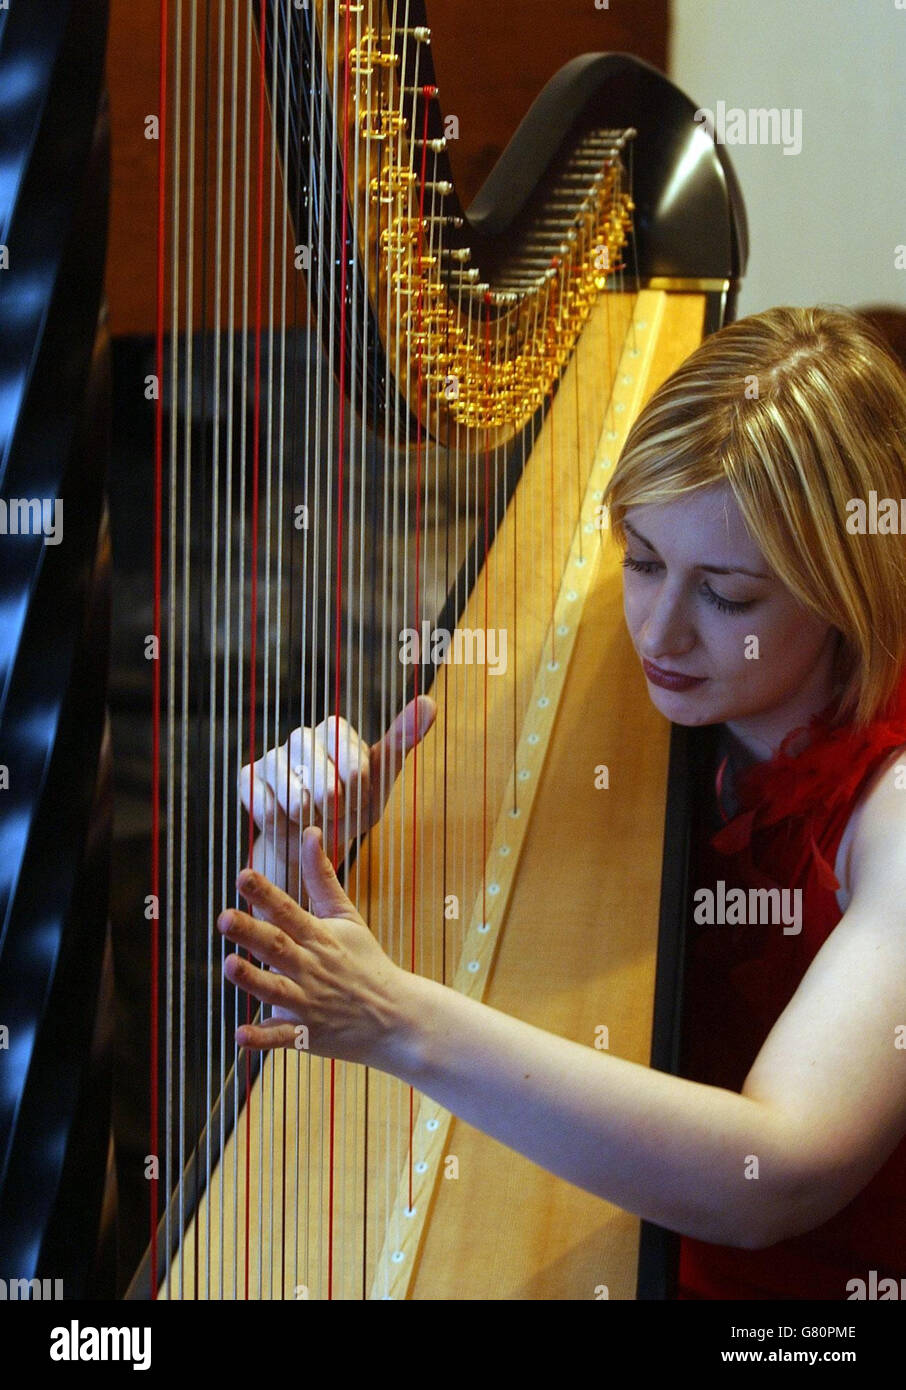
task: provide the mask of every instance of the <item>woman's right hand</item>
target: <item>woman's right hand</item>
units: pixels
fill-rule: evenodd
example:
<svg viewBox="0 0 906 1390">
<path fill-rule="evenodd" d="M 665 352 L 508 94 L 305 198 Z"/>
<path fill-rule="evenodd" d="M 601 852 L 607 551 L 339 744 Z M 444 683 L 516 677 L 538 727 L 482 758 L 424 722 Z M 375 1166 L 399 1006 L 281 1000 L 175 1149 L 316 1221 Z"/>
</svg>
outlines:
<svg viewBox="0 0 906 1390">
<path fill-rule="evenodd" d="M 253 818 L 258 832 L 249 866 L 265 874 L 291 894 L 299 891 L 298 858 L 302 827 L 312 824 L 322 829 L 324 850 L 336 865 L 343 859 L 348 843 L 365 833 L 379 818 L 409 751 L 421 740 L 436 718 L 437 708 L 432 698 L 423 695 L 408 703 L 378 742 L 369 747 L 345 719 L 331 716 L 312 729 L 301 727 L 294 730 L 287 741 L 240 771 L 239 788 L 243 806 Z M 347 806 L 349 810 L 347 841 Z"/>
</svg>

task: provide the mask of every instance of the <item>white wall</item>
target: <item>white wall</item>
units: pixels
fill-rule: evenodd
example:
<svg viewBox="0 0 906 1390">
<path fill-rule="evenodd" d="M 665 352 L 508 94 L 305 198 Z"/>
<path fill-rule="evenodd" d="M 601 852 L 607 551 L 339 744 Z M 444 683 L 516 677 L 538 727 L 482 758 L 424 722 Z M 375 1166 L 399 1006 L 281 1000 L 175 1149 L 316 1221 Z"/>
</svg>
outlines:
<svg viewBox="0 0 906 1390">
<path fill-rule="evenodd" d="M 737 312 L 739 316 L 779 304 L 839 303 L 852 306 L 885 303 L 906 307 L 906 269 L 895 269 L 896 246 L 906 246 L 906 8 L 897 8 L 898 0 L 674 0 L 670 76 L 699 107 L 715 108 L 720 98 L 730 107 L 802 109 L 802 151 L 788 156 L 777 146 L 726 145 L 743 190 L 750 225 L 750 257 Z"/>
</svg>

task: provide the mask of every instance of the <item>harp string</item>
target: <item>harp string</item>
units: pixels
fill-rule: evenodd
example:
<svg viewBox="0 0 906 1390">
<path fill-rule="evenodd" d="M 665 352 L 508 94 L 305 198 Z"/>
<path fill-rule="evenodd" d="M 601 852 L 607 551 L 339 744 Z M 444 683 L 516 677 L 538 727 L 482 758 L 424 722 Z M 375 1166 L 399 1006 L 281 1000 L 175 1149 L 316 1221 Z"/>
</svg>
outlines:
<svg viewBox="0 0 906 1390">
<path fill-rule="evenodd" d="M 367 253 L 362 257 L 363 278 L 360 327 L 361 397 L 359 404 L 359 442 L 360 480 L 358 522 L 358 577 L 355 610 L 359 618 L 356 650 L 357 694 L 356 729 L 364 731 L 363 685 L 364 681 L 365 550 L 366 498 L 368 471 L 368 450 L 367 425 L 369 417 L 368 382 L 368 308 L 370 300 L 370 257 Z M 358 1114 L 361 1103 L 364 1114 L 360 1192 L 357 1184 L 353 1192 L 354 1205 L 362 1201 L 361 1297 L 367 1297 L 368 1222 L 368 1154 L 369 1080 L 367 1071 L 362 1075 L 357 1067 L 354 1071 L 354 1094 L 353 1115 Z M 360 162 L 364 153 L 364 182 L 367 189 L 371 184 L 371 153 L 369 143 L 361 140 L 360 123 L 356 120 L 354 186 L 359 187 Z M 369 247 L 371 199 L 365 199 L 363 211 L 362 245 Z M 363 46 L 362 13 L 360 8 L 356 13 L 356 52 L 361 54 Z M 346 844 L 350 841 L 352 805 L 347 797 L 344 828 Z M 361 781 L 357 785 L 355 824 L 361 823 L 363 813 Z M 371 70 L 366 63 L 366 106 L 370 108 L 372 97 Z M 371 5 L 369 1 L 366 17 L 366 31 L 370 31 L 372 22 Z M 347 685 L 346 709 L 352 708 L 351 694 Z M 349 660 L 346 673 L 351 672 L 352 664 Z M 354 1176 L 361 1171 L 356 1164 Z M 354 283 L 354 294 L 357 290 L 357 279 Z M 355 424 L 351 419 L 351 434 Z"/>
<path fill-rule="evenodd" d="M 155 371 L 157 388 L 154 413 L 153 537 L 152 542 L 153 596 L 152 629 L 156 646 L 155 658 L 152 662 L 151 777 L 151 852 L 150 875 L 152 897 L 150 1015 L 149 1021 L 150 1063 L 149 1092 L 150 1096 L 149 1141 L 152 1166 L 149 1181 L 149 1207 L 152 1297 L 157 1295 L 158 1218 L 159 1202 L 159 1068 L 160 872 L 160 801 L 161 689 L 160 668 L 163 526 L 162 510 L 163 474 L 163 377 L 166 238 L 165 219 L 167 110 L 168 0 L 162 0 L 158 82 L 159 115 L 155 335 Z"/>
<path fill-rule="evenodd" d="M 348 214 L 349 120 L 350 3 L 343 4 L 342 119 L 342 159 L 339 196 L 341 205 L 339 314 L 340 328 L 337 449 L 338 456 L 337 501 L 336 605 L 334 620 L 336 627 L 333 712 L 334 716 L 334 766 L 339 776 L 340 761 L 339 757 L 342 659 L 341 640 L 343 562 L 344 543 L 343 518 L 345 473 L 346 336 L 347 315 L 346 311 Z M 337 1062 L 330 1058 L 329 1179 L 328 1300 L 333 1298 L 336 1140 L 336 1102 Z M 335 50 L 334 72 L 335 98 L 337 79 L 336 44 L 340 29 L 339 19 L 340 5 L 337 0 L 334 15 Z M 333 825 L 333 860 L 339 860 L 339 817 L 335 814 Z"/>
<path fill-rule="evenodd" d="M 270 129 L 268 248 L 268 387 L 265 575 L 267 579 L 265 599 L 263 733 L 262 745 L 265 750 L 277 744 L 281 667 L 281 592 L 283 469 L 281 455 L 276 482 L 276 504 L 274 500 L 275 374 L 274 367 L 277 323 L 274 312 L 274 289 L 276 278 L 276 217 L 278 128 L 275 114 Z M 273 1297 L 273 1259 L 275 1227 L 276 1129 L 278 1067 L 276 1056 L 269 1054 L 262 1058 L 263 1091 L 264 1101 L 259 1113 L 259 1150 L 264 1157 L 258 1168 L 259 1210 L 263 1216 L 258 1225 L 258 1276 L 259 1297 L 265 1297 L 265 1287 L 269 1287 L 269 1296 Z M 271 91 L 277 91 L 279 44 L 276 31 L 271 42 Z M 273 652 L 273 698 L 268 697 Z M 274 785 L 279 787 L 279 767 L 274 767 Z M 268 8 L 263 6 L 262 26 L 266 25 Z M 280 317 L 285 315 L 285 285 Z M 265 1189 L 264 1176 L 269 1167 L 270 1180 Z M 262 1007 L 260 1014 L 264 1018 L 270 1010 Z M 281 341 L 285 342 L 285 323 Z M 275 513 L 277 520 L 274 547 Z M 265 1265 L 265 1249 L 269 1255 Z M 269 1279 L 265 1285 L 265 1269 Z"/>
<path fill-rule="evenodd" d="M 166 1122 L 166 1191 L 173 1192 L 173 1142 L 172 1129 L 174 1074 L 174 936 L 172 927 L 175 917 L 175 789 L 176 730 L 174 724 L 176 665 L 176 607 L 174 602 L 177 555 L 176 511 L 172 502 L 178 483 L 176 466 L 177 430 L 175 401 L 178 389 L 178 303 L 179 285 L 177 252 L 173 249 L 171 267 L 171 395 L 173 399 L 170 414 L 168 549 L 167 780 L 166 843 L 166 921 L 168 926 L 166 953 L 166 1061 L 165 1088 Z M 171 232 L 171 248 L 178 247 L 180 230 L 179 216 L 180 166 L 179 140 L 182 75 L 182 0 L 177 0 L 174 64 L 175 108 L 174 112 L 173 197 Z M 171 1210 L 168 1202 L 166 1218 L 166 1250 L 171 1250 Z M 180 1244 L 177 1278 L 181 1278 L 182 1252 Z"/>
<path fill-rule="evenodd" d="M 393 479 L 392 523 L 384 538 L 384 553 L 392 555 L 390 604 L 391 632 L 400 631 L 408 589 L 408 539 L 409 535 L 410 457 L 406 442 L 408 427 L 401 419 L 400 383 L 409 384 L 409 339 L 406 335 L 406 370 L 402 364 L 403 334 L 401 330 L 404 308 L 408 312 L 402 276 L 393 274 L 395 256 L 393 223 L 390 210 L 395 206 L 392 192 L 388 204 L 385 271 L 388 288 L 387 318 L 392 367 L 386 374 L 384 475 Z M 393 959 L 402 963 L 405 926 L 403 912 L 405 872 L 404 801 L 401 797 L 396 818 L 389 821 L 389 902 L 399 902 L 400 909 L 385 927 L 389 938 L 387 948 Z M 387 1100 L 387 1144 L 384 1164 L 386 1188 L 386 1212 L 391 1211 L 394 1176 L 402 1171 L 406 1161 L 402 1140 L 404 1088 L 390 1077 L 383 1087 Z M 397 106 L 392 109 L 388 90 L 387 114 L 380 117 L 389 129 L 387 143 L 394 151 L 387 173 L 403 168 L 403 85 L 408 68 L 410 32 L 408 0 L 403 0 Z M 382 708 L 381 728 L 386 728 L 401 702 L 397 690 L 398 663 L 392 660 L 389 678 L 389 707 Z M 391 6 L 390 51 L 398 51 L 397 5 Z M 403 458 L 403 518 L 400 526 L 398 473 L 394 468 L 394 461 Z M 382 796 L 386 793 L 389 773 L 386 756 L 381 765 Z M 401 212 L 410 206 L 408 187 L 395 204 Z M 393 425 L 392 439 L 389 428 L 391 396 Z M 388 70 L 387 85 L 392 90 L 391 74 Z M 402 540 L 400 547 L 394 543 L 397 536 Z M 398 561 L 402 550 L 402 574 Z"/>
<path fill-rule="evenodd" d="M 231 686 L 233 596 L 231 518 L 233 493 L 235 305 L 238 79 L 238 7 L 234 6 L 231 51 L 230 154 L 227 219 L 229 230 L 227 281 L 226 406 L 225 435 L 225 527 L 223 590 L 223 644 L 221 700 L 221 775 L 220 802 L 222 835 L 226 846 L 231 808 L 238 792 L 229 786 Z M 220 0 L 219 103 L 218 129 L 217 254 L 223 258 L 221 211 L 223 207 L 225 45 L 226 41 L 225 0 Z M 218 1096 L 223 1096 L 226 1079 L 226 1032 L 227 1010 L 223 966 L 226 942 L 221 938 L 218 966 L 219 978 L 218 1016 L 220 1023 L 218 1046 Z M 208 1296 L 224 1297 L 224 1277 L 225 1191 L 221 1182 L 216 1212 L 218 1245 L 221 1254 L 216 1292 L 212 1293 L 210 1275 L 206 1287 Z M 221 307 L 223 264 L 218 262 L 216 305 L 215 342 L 218 355 L 214 378 L 220 392 Z M 221 856 L 220 891 L 222 904 L 229 904 L 234 888 L 228 882 L 226 853 Z M 218 1152 L 223 1154 L 226 1134 L 225 1106 L 219 1105 Z M 210 1129 L 207 1156 L 208 1192 L 212 1169 Z M 236 841 L 234 851 L 238 857 L 240 820 L 236 806 Z M 211 1225 L 207 1225 L 208 1265 L 210 1271 Z M 219 409 L 215 416 L 219 430 Z"/>
<path fill-rule="evenodd" d="M 191 5 L 188 80 L 189 149 L 187 158 L 185 320 L 187 326 L 184 381 L 182 560 L 182 641 L 180 671 L 181 726 L 180 751 L 182 789 L 189 787 L 190 742 L 200 769 L 201 765 L 202 716 L 200 706 L 204 678 L 191 641 L 194 597 L 196 621 L 202 628 L 205 591 L 204 558 L 200 554 L 197 579 L 193 571 L 193 521 L 204 548 L 204 497 L 195 498 L 196 486 L 203 487 L 204 468 L 201 464 L 196 485 L 193 429 L 195 378 L 200 366 L 200 388 L 203 394 L 204 368 L 204 325 L 201 321 L 201 343 L 196 357 L 195 322 L 196 269 L 194 251 L 196 228 L 198 118 L 198 6 Z M 181 911 L 179 1031 L 180 1083 L 179 1142 L 180 1195 L 182 1200 L 181 1231 L 194 1194 L 185 1178 L 198 1103 L 197 1040 L 198 937 L 199 929 L 192 886 L 199 882 L 199 815 L 185 789 L 181 797 L 180 874 Z M 198 1287 L 197 1241 L 191 1250 L 193 1287 Z M 200 267 L 202 305 L 204 309 L 204 263 Z M 203 204 L 200 233 L 203 239 L 207 219 Z M 186 1063 L 190 1054 L 193 1060 L 190 1073 Z"/>
<path fill-rule="evenodd" d="M 223 192 L 224 35 L 223 4 L 221 0 L 217 59 L 215 183 L 213 310 L 213 381 L 210 506 L 212 582 L 210 588 L 210 628 L 212 635 L 209 657 L 209 688 L 210 734 L 208 740 L 208 783 L 211 795 L 208 805 L 207 920 L 213 921 L 217 910 L 215 896 L 218 884 L 215 873 L 216 795 L 218 768 L 215 755 L 220 621 L 219 594 L 220 570 L 220 385 L 222 238 L 222 219 L 220 214 Z M 199 1031 L 206 1039 L 205 1060 L 204 1115 L 212 1116 L 214 1097 L 214 933 L 208 933 L 206 945 L 205 1008 Z M 209 1204 L 205 1212 L 206 1224 L 204 1288 L 209 1298 L 211 1287 L 211 1209 Z M 204 1150 L 205 1170 L 205 1190 L 210 1191 L 212 1164 L 211 1131 L 208 1125 Z M 209 83 L 205 82 L 205 208 L 207 204 L 208 143 L 207 139 Z M 210 63 L 210 9 L 209 5 L 206 11 L 206 63 Z M 206 313 L 202 309 L 202 325 L 206 330 Z M 196 1179 L 196 1205 L 199 1184 Z"/>
<path fill-rule="evenodd" d="M 204 67 L 199 63 L 198 5 L 177 0 L 173 26 L 173 92 L 167 93 L 168 6 L 161 16 L 161 134 L 173 102 L 170 244 L 170 465 L 168 501 L 165 1128 L 166 1191 L 178 1199 L 165 1205 L 165 1241 L 177 1254 L 165 1295 L 224 1296 L 286 1297 L 289 1277 L 331 1298 L 368 1294 L 373 1242 L 401 1238 L 408 1210 L 396 1198 L 403 1173 L 409 1212 L 414 1204 L 415 1098 L 410 1087 L 358 1068 L 282 1052 L 257 1062 L 228 1042 L 226 1013 L 251 1018 L 251 1003 L 229 1002 L 208 929 L 219 906 L 233 898 L 242 838 L 237 772 L 296 728 L 353 711 L 360 733 L 380 704 L 380 732 L 423 686 L 422 650 L 410 676 L 393 649 L 410 614 L 417 637 L 452 588 L 458 613 L 480 581 L 486 659 L 469 666 L 434 735 L 444 751 L 430 766 L 419 745 L 354 890 L 356 903 L 394 960 L 444 981 L 460 953 L 468 922 L 443 911 L 450 887 L 488 916 L 489 801 L 521 810 L 515 755 L 524 708 L 518 646 L 526 534 L 550 589 L 550 661 L 558 657 L 555 609 L 562 555 L 583 490 L 583 397 L 599 378 L 577 361 L 571 395 L 554 426 L 555 384 L 546 380 L 548 499 L 518 489 L 512 500 L 511 542 L 490 550 L 506 509 L 514 463 L 491 413 L 467 426 L 455 415 L 443 439 L 429 429 L 442 390 L 431 369 L 437 305 L 425 287 L 441 279 L 447 233 L 436 146 L 429 141 L 432 91 L 422 87 L 423 38 L 410 25 L 410 6 L 326 5 L 321 20 L 274 2 L 246 6 L 245 44 L 234 5 L 230 42 L 221 0 L 216 51 L 211 37 L 213 0 L 205 0 Z M 450 281 L 446 344 L 453 324 L 469 328 L 476 394 L 492 401 L 521 322 L 517 301 L 459 274 Z M 555 354 L 566 337 L 574 260 L 556 257 L 528 310 L 534 342 Z M 513 747 L 512 772 L 490 760 L 488 641 L 493 630 L 511 630 L 504 737 Z M 468 834 L 469 806 L 449 801 L 448 773 L 469 746 L 481 757 L 480 836 Z M 336 722 L 312 750 L 322 784 L 328 755 L 338 769 L 350 765 L 349 733 Z M 310 249 L 312 267 L 300 320 L 298 275 L 288 304 L 289 232 Z M 165 159 L 161 140 L 157 377 L 163 378 Z M 261 837 L 265 873 L 290 860 L 289 829 L 274 816 Z M 365 716 L 365 628 L 380 668 L 379 697 Z M 293 157 L 305 152 L 291 226 L 281 199 Z M 209 158 L 215 157 L 213 271 L 207 266 Z M 152 1031 L 152 1150 L 159 1102 L 157 1012 Z M 572 416 L 579 445 L 574 483 L 562 474 Z M 377 361 L 380 291 L 384 291 L 384 378 L 365 369 Z M 199 1232 L 187 1236 L 189 1208 L 214 1186 Z M 362 821 L 361 793 L 341 816 L 347 844 Z M 196 170 L 197 81 L 203 81 L 203 165 Z M 262 787 L 251 779 L 248 854 L 252 852 Z M 284 755 L 267 770 L 289 796 L 292 760 Z M 314 524 L 283 535 L 300 495 Z M 394 242 L 400 222 L 416 230 L 414 259 Z M 197 1164 L 187 1171 L 192 1121 L 205 1131 Z M 383 46 L 387 25 L 399 68 L 369 61 Z M 521 438 L 521 464 L 537 443 L 535 417 Z M 214 1175 L 229 1138 L 245 1131 L 229 1164 Z M 444 697 L 451 672 L 443 661 L 434 670 L 435 689 Z M 158 1188 L 152 1184 L 152 1261 L 156 1261 Z M 213 157 L 206 127 L 211 100 L 217 106 Z M 202 422 L 196 443 L 194 382 L 200 381 Z M 379 774 L 383 800 L 392 777 L 385 755 Z M 208 780 L 208 802 L 192 782 L 200 768 Z M 161 624 L 160 584 L 156 579 L 154 632 Z M 328 849 L 341 856 L 339 816 Z M 405 109 L 414 111 L 404 158 Z M 159 939 L 151 929 L 155 988 Z M 375 176 L 380 196 L 359 198 Z M 156 476 L 156 516 L 162 505 L 162 477 Z M 228 59 L 231 71 L 228 139 L 226 104 Z M 586 255 L 592 227 L 577 232 Z M 204 211 L 197 228 L 196 178 Z M 157 449 L 163 454 L 159 391 Z M 368 586 L 366 532 L 373 544 Z M 232 1094 L 232 1125 L 221 1095 Z"/>
<path fill-rule="evenodd" d="M 286 404 L 285 387 L 287 323 L 286 314 L 286 265 L 287 245 L 285 216 L 281 218 L 280 309 L 278 318 L 273 311 L 274 288 L 276 280 L 277 193 L 278 187 L 277 152 L 279 147 L 286 167 L 288 105 L 284 103 L 283 135 L 280 140 L 276 112 L 271 147 L 271 243 L 270 372 L 278 378 L 274 392 L 277 402 L 268 436 L 276 462 L 276 493 L 275 518 L 269 520 L 268 538 L 276 531 L 273 592 L 275 596 L 274 641 L 275 646 L 272 718 L 273 742 L 277 746 L 280 732 L 283 665 L 283 610 L 284 576 L 285 478 L 283 425 Z M 279 1230 L 285 1226 L 286 1071 L 284 1057 L 272 1055 L 263 1059 L 269 1068 L 272 1091 L 272 1107 L 265 1112 L 270 1116 L 269 1135 L 270 1160 L 268 1269 L 271 1298 L 284 1296 L 285 1271 L 281 1262 L 279 1286 L 275 1286 L 274 1254 L 284 1248 Z M 277 91 L 281 57 L 281 43 L 277 10 L 272 45 L 272 90 Z M 277 1114 L 285 1118 L 281 1127 L 282 1159 L 278 1151 Z M 279 370 L 274 372 L 274 332 L 278 336 Z M 274 768 L 275 784 L 279 787 L 283 779 L 280 766 Z M 271 1014 L 273 1009 L 261 1009 L 262 1017 Z M 276 845 L 277 824 L 275 820 L 274 835 Z"/>
</svg>

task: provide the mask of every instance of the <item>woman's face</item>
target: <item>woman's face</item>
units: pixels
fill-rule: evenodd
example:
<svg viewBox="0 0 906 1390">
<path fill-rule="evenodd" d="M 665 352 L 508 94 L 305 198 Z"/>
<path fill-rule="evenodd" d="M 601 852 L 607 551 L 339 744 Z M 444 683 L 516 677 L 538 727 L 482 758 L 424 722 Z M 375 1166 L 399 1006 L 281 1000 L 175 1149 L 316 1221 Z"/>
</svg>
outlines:
<svg viewBox="0 0 906 1390">
<path fill-rule="evenodd" d="M 640 660 L 668 672 L 700 679 L 689 689 L 669 689 L 657 684 L 657 672 L 645 671 L 650 699 L 668 719 L 684 726 L 726 723 L 758 758 L 769 757 L 787 733 L 824 707 L 831 697 L 836 629 L 809 613 L 769 570 L 761 551 L 749 535 L 730 487 L 725 483 L 668 503 L 629 507 L 624 518 L 627 540 L 624 576 L 624 608 L 628 629 Z"/>
</svg>

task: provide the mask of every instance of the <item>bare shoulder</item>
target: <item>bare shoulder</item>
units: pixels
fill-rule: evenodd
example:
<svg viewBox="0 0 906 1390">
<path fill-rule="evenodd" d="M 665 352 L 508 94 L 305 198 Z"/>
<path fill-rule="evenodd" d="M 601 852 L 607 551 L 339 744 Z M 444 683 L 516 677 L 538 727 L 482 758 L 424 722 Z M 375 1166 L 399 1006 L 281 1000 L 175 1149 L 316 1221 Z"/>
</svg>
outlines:
<svg viewBox="0 0 906 1390">
<path fill-rule="evenodd" d="M 856 892 L 864 893 L 871 887 L 865 880 L 879 873 L 878 888 L 886 880 L 889 885 L 888 869 L 892 874 L 900 864 L 906 869 L 906 743 L 890 753 L 876 770 L 855 805 L 840 840 L 834 869 L 841 886 L 836 895 L 841 911 L 845 912 Z"/>
</svg>

